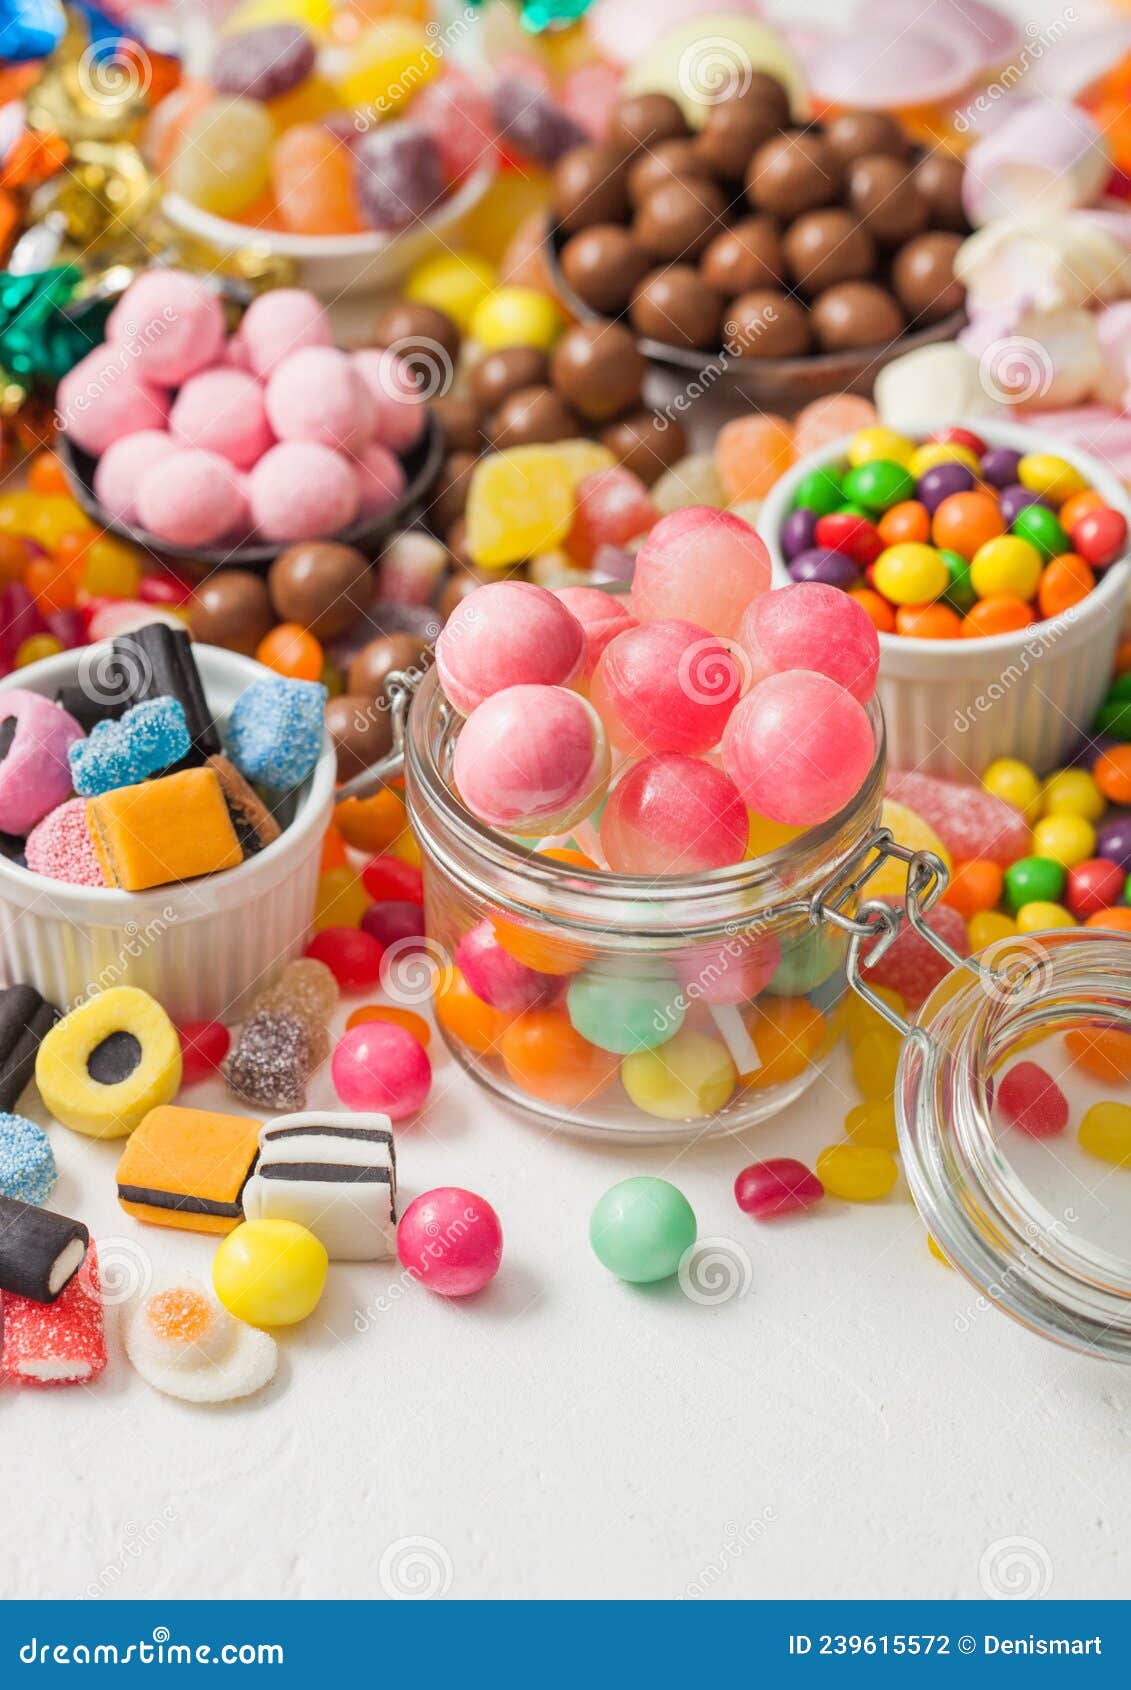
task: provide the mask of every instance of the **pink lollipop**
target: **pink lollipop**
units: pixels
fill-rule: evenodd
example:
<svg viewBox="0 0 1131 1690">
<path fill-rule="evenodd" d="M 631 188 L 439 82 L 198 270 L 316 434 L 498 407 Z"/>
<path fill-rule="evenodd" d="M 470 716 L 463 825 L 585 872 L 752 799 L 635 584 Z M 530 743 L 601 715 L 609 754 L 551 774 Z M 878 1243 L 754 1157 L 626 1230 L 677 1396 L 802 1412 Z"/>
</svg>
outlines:
<svg viewBox="0 0 1131 1690">
<path fill-rule="evenodd" d="M 772 570 L 766 546 L 748 523 L 730 513 L 706 507 L 692 506 L 673 512 L 656 523 L 638 552 L 632 590 L 632 611 L 642 621 L 677 618 L 692 621 L 720 636 L 733 637 L 749 603 L 769 588 Z"/>
<path fill-rule="evenodd" d="M 608 781 L 609 755 L 602 723 L 593 708 L 577 694 L 558 686 L 514 685 L 490 696 L 470 714 L 457 739 L 453 763 L 454 782 L 467 808 L 481 820 L 504 831 L 522 834 L 565 832 L 589 814 L 603 796 Z"/>
<path fill-rule="evenodd" d="M 675 967 L 688 1000 L 699 999 L 713 1006 L 738 1005 L 755 998 L 771 980 L 781 960 L 781 944 L 772 933 L 759 935 L 735 934 L 723 940 L 692 945 L 676 959 Z"/>
<path fill-rule="evenodd" d="M 651 755 L 630 768 L 615 785 L 604 808 L 600 826 L 601 847 L 611 870 L 649 876 L 694 873 L 741 862 L 745 854 L 748 832 L 747 813 L 735 785 L 725 773 L 696 758 L 680 754 Z"/>
<path fill-rule="evenodd" d="M 595 669 L 590 694 L 615 746 L 635 754 L 668 752 L 701 753 L 717 744 L 744 687 L 744 667 L 724 643 L 701 627 L 686 621 L 652 621 L 620 633 L 608 644 Z"/>
<path fill-rule="evenodd" d="M 577 681 L 587 681 L 591 678 L 597 662 L 607 646 L 616 635 L 638 625 L 624 597 L 585 586 L 571 586 L 556 589 L 555 594 L 582 626 L 585 638 L 585 655 Z"/>
<path fill-rule="evenodd" d="M 511 956 L 498 942 L 491 921 L 484 919 L 463 936 L 455 950 L 454 961 L 471 991 L 484 1002 L 500 1010 L 517 1013 L 550 1004 L 559 994 L 562 982 L 559 977 L 537 971 Z"/>
<path fill-rule="evenodd" d="M 445 694 L 458 709 L 467 715 L 488 697 L 508 687 L 533 683 L 549 686 L 563 686 L 575 676 L 585 658 L 586 636 L 582 626 L 558 596 L 537 585 L 516 580 L 484 584 L 461 601 L 436 640 L 436 665 Z"/>
<path fill-rule="evenodd" d="M 799 826 L 815 825 L 831 817 L 853 797 L 865 780 L 875 755 L 872 730 L 863 707 L 844 688 L 823 674 L 795 669 L 760 681 L 734 711 L 723 738 L 723 764 L 751 809 L 773 820 Z"/>
<path fill-rule="evenodd" d="M 751 660 L 754 680 L 789 669 L 809 670 L 827 675 L 849 691 L 862 705 L 874 693 L 879 662 L 878 636 L 874 625 L 860 604 L 839 589 L 817 582 L 807 582 L 779 588 L 752 602 L 743 617 L 738 640 Z"/>
</svg>

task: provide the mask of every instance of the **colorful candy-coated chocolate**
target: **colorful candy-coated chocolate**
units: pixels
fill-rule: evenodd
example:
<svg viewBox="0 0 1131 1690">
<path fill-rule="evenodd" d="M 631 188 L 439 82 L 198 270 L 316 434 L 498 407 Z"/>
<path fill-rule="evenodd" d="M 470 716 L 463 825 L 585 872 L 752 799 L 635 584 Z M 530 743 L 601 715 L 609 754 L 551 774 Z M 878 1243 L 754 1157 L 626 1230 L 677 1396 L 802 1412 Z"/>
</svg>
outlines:
<svg viewBox="0 0 1131 1690">
<path fill-rule="evenodd" d="M 1067 1125 L 1070 1113 L 1068 1099 L 1054 1078 L 1039 1063 L 1029 1061 L 1016 1062 L 997 1082 L 994 1091 L 994 1108 L 1011 1127 L 1029 1137 L 1046 1138 L 1060 1134 Z"/>
<path fill-rule="evenodd" d="M 410 1032 L 390 1022 L 364 1022 L 345 1032 L 335 1047 L 331 1059 L 331 1074 L 337 1095 L 349 1109 L 387 1113 L 393 1120 L 403 1119 L 422 1108 L 431 1086 L 431 1065 L 426 1052 Z"/>
<path fill-rule="evenodd" d="M 1118 864 L 1102 858 L 1091 858 L 1074 864 L 1069 870 L 1065 892 L 1065 899 L 1070 912 L 1081 921 L 1115 905 L 1124 893 L 1128 875 Z"/>
<path fill-rule="evenodd" d="M 1015 914 L 1030 903 L 1056 903 L 1064 892 L 1066 881 L 1066 871 L 1063 864 L 1047 856 L 1030 855 L 1016 860 L 1005 870 L 1004 889 L 1007 908 Z"/>
<path fill-rule="evenodd" d="M 725 731 L 722 749 L 724 765 L 749 808 L 772 819 L 798 825 L 812 825 L 833 816 L 860 789 L 874 760 L 875 748 L 871 726 L 862 705 L 844 688 L 824 675 L 796 669 L 760 681 L 734 711 Z"/>
<path fill-rule="evenodd" d="M 212 1261 L 212 1281 L 217 1297 L 230 1314 L 252 1326 L 267 1327 L 296 1324 L 312 1313 L 323 1293 L 329 1262 L 325 1247 L 314 1234 L 294 1221 L 281 1219 L 257 1219 L 243 1222 L 223 1239 Z"/>
<path fill-rule="evenodd" d="M 385 947 L 369 933 L 348 926 L 330 926 L 319 931 L 307 945 L 305 955 L 327 965 L 343 991 L 365 991 L 379 983 Z"/>
<path fill-rule="evenodd" d="M 632 612 L 643 622 L 675 619 L 701 626 L 716 635 L 735 637 L 743 614 L 752 600 L 767 590 L 770 583 L 770 562 L 766 547 L 755 531 L 738 517 L 706 507 L 689 507 L 662 518 L 652 529 L 638 553 L 632 591 Z"/>
<path fill-rule="evenodd" d="M 667 1181 L 652 1177 L 640 1176 L 619 1182 L 604 1194 L 592 1212 L 589 1228 L 590 1243 L 600 1263 L 616 1276 L 630 1283 L 650 1283 L 671 1277 L 678 1271 L 683 1256 L 695 1243 L 698 1228 L 693 1210 L 684 1195 Z"/>
<path fill-rule="evenodd" d="M 441 1187 L 421 1194 L 405 1211 L 397 1227 L 397 1254 L 404 1268 L 426 1288 L 441 1296 L 460 1297 L 471 1295 L 483 1289 L 497 1273 L 501 1263 L 503 1246 L 502 1228 L 497 1213 L 485 1199 L 462 1187 Z"/>
<path fill-rule="evenodd" d="M 589 814 L 603 796 L 609 773 L 609 754 L 602 720 L 586 700 L 560 686 L 517 685 L 491 695 L 469 715 L 457 739 L 452 772 L 461 798 L 474 815 L 488 824 L 514 833 L 564 833 Z"/>
<path fill-rule="evenodd" d="M 748 830 L 746 809 L 736 787 L 726 774 L 699 759 L 679 754 L 646 756 L 629 768 L 614 786 L 603 809 L 600 826 L 601 845 L 610 869 L 620 873 L 650 875 L 692 874 L 737 863 L 745 856 Z"/>
<path fill-rule="evenodd" d="M 1055 813 L 1041 818 L 1033 827 L 1033 847 L 1037 855 L 1050 858 L 1069 869 L 1091 857 L 1095 851 L 1097 834 L 1093 824 L 1081 815 Z"/>
<path fill-rule="evenodd" d="M 564 686 L 579 672 L 586 654 L 586 637 L 581 625 L 558 595 L 527 582 L 507 581 L 482 585 L 461 601 L 444 626 L 436 642 L 436 665 L 446 695 L 466 715 L 491 695 L 511 686 L 526 684 Z"/>
<path fill-rule="evenodd" d="M 734 1182 L 735 1199 L 741 1210 L 757 1219 L 766 1219 L 810 1208 L 824 1196 L 824 1188 L 820 1180 L 802 1163 L 793 1158 L 779 1157 L 753 1163 L 739 1173 Z"/>
</svg>

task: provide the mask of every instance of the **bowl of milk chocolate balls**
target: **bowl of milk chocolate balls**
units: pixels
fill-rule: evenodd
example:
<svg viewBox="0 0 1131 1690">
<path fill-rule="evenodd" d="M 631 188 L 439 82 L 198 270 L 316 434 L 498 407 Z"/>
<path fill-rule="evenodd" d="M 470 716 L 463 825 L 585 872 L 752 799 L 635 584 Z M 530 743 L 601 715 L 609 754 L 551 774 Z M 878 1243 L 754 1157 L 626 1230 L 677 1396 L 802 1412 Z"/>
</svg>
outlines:
<svg viewBox="0 0 1131 1690">
<path fill-rule="evenodd" d="M 753 71 L 709 108 L 702 129 L 692 131 L 678 102 L 663 93 L 637 93 L 620 102 L 604 142 L 576 146 L 556 165 L 547 247 L 564 303 L 579 316 L 619 319 L 631 326 L 643 355 L 670 373 L 704 373 L 762 406 L 791 410 L 829 391 L 868 392 L 881 365 L 918 345 L 954 337 L 964 320 L 962 287 L 954 275 L 954 257 L 968 231 L 961 198 L 963 163 L 951 154 L 917 148 L 892 115 L 878 111 L 845 111 L 823 123 L 795 123 L 786 88 L 769 74 Z"/>
</svg>

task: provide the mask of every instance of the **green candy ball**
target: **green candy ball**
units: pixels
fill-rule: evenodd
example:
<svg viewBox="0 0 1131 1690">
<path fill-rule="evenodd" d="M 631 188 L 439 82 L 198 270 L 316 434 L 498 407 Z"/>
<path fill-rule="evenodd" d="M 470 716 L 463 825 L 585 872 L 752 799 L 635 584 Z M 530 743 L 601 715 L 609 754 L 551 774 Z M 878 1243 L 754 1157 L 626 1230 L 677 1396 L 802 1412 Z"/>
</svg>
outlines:
<svg viewBox="0 0 1131 1690">
<path fill-rule="evenodd" d="M 840 478 L 832 466 L 812 470 L 802 478 L 797 487 L 794 497 L 794 507 L 811 510 L 819 515 L 829 514 L 839 509 L 844 502 L 845 495 L 842 491 Z"/>
<path fill-rule="evenodd" d="M 1019 859 L 1006 870 L 1004 878 L 1006 903 L 1013 914 L 1025 905 L 1034 902 L 1060 903 L 1066 882 L 1066 869 L 1058 862 L 1048 857 L 1030 856 Z"/>
<path fill-rule="evenodd" d="M 1093 729 L 1097 735 L 1108 736 L 1124 742 L 1131 741 L 1131 700 L 1115 700 L 1104 705 L 1099 712 Z"/>
<path fill-rule="evenodd" d="M 1070 540 L 1054 512 L 1044 505 L 1033 505 L 1021 509 L 1011 525 L 1011 533 L 1033 545 L 1046 560 L 1071 550 Z"/>
<path fill-rule="evenodd" d="M 589 1231 L 591 1245 L 601 1264 L 620 1279 L 633 1283 L 649 1283 L 670 1277 L 677 1272 L 682 1256 L 696 1241 L 697 1225 L 694 1213 L 684 1194 L 664 1179 L 640 1176 L 624 1180 L 608 1190 L 597 1203 L 591 1215 Z"/>
<path fill-rule="evenodd" d="M 567 990 L 566 1005 L 571 1024 L 582 1037 L 602 1049 L 622 1056 L 654 1048 L 670 1040 L 680 1030 L 686 1011 L 686 1001 L 674 975 L 653 975 L 647 978 L 615 977 L 586 969 L 573 977 Z"/>
<path fill-rule="evenodd" d="M 845 476 L 842 485 L 842 496 L 849 501 L 861 505 L 869 511 L 883 511 L 914 496 L 916 485 L 914 478 L 906 468 L 890 460 L 875 459 L 856 466 Z"/>
<path fill-rule="evenodd" d="M 946 549 L 940 549 L 939 554 L 946 566 L 950 580 L 943 596 L 945 600 L 952 608 L 961 613 L 968 611 L 976 601 L 977 595 L 971 582 L 969 563 L 959 553 Z"/>
</svg>

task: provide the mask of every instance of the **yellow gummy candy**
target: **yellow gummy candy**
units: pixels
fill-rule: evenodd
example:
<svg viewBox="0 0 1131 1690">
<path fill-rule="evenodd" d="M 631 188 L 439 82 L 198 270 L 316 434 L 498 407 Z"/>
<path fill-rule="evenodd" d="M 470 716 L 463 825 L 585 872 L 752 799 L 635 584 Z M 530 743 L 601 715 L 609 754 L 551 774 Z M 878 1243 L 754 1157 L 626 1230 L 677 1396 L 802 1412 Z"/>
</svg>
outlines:
<svg viewBox="0 0 1131 1690">
<path fill-rule="evenodd" d="M 326 33 L 333 16 L 335 0 L 243 0 L 227 15 L 222 27 L 223 34 L 237 34 L 251 29 L 282 22 L 293 22 L 317 34 Z"/>
<path fill-rule="evenodd" d="M 898 1166 L 890 1152 L 883 1149 L 847 1144 L 830 1146 L 820 1152 L 816 1161 L 816 1173 L 828 1193 L 849 1201 L 871 1201 L 885 1197 L 893 1188 L 898 1177 Z"/>
<path fill-rule="evenodd" d="M 363 109 L 377 122 L 393 113 L 433 78 L 439 67 L 439 61 L 427 34 L 420 26 L 405 19 L 391 18 L 374 25 L 364 34 L 351 54 L 338 84 L 339 93 L 345 105 Z"/>
<path fill-rule="evenodd" d="M 854 1044 L 852 1051 L 852 1069 L 857 1085 L 867 1099 L 889 1099 L 894 1091 L 902 1043 L 900 1036 L 893 1028 L 881 1029 L 866 1031 Z"/>
<path fill-rule="evenodd" d="M 894 1102 L 890 1099 L 873 1099 L 853 1107 L 848 1113 L 845 1120 L 845 1132 L 854 1144 L 867 1148 L 894 1151 L 899 1147 Z"/>
<path fill-rule="evenodd" d="M 882 1015 L 857 993 L 853 992 L 847 996 L 846 1028 L 849 1041 L 855 1045 L 866 1033 L 881 1030 L 887 1032 L 895 1031 Z M 901 995 L 892 988 L 872 985 L 869 988 L 901 1018 L 906 1018 L 907 1012 L 905 1003 Z"/>
<path fill-rule="evenodd" d="M 554 446 L 530 445 L 480 458 L 471 477 L 466 508 L 466 543 L 473 562 L 486 569 L 502 568 L 557 546 L 567 535 L 573 519 L 575 478 L 563 460 L 562 452 Z"/>
<path fill-rule="evenodd" d="M 1131 1106 L 1113 1101 L 1097 1103 L 1089 1108 L 1081 1123 L 1078 1136 L 1081 1147 L 1091 1155 L 1115 1165 L 1131 1164 Z"/>
</svg>

